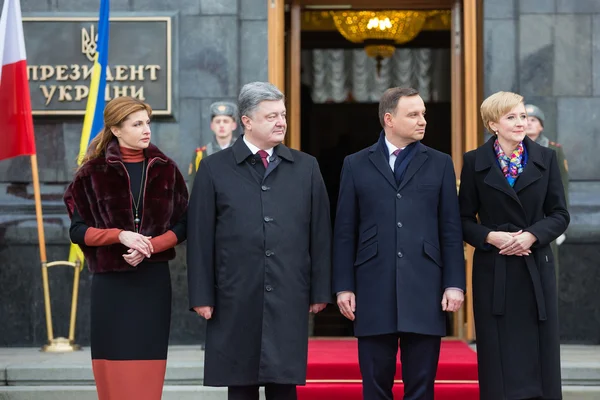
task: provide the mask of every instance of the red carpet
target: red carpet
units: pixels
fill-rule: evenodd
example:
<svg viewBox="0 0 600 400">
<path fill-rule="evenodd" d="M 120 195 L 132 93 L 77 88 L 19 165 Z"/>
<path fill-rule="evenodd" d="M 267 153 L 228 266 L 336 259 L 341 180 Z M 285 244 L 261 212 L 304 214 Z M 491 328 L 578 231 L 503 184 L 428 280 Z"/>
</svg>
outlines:
<svg viewBox="0 0 600 400">
<path fill-rule="evenodd" d="M 307 385 L 298 388 L 299 400 L 362 400 L 362 391 L 361 378 L 358 361 L 357 339 L 310 339 L 309 344 L 307 378 Z M 435 395 L 435 400 L 479 400 L 479 393 L 477 379 L 477 367 L 476 354 L 463 341 L 442 341 L 440 357 L 436 380 Z M 394 396 L 400 400 L 403 392 L 401 365 L 398 359 Z"/>
</svg>

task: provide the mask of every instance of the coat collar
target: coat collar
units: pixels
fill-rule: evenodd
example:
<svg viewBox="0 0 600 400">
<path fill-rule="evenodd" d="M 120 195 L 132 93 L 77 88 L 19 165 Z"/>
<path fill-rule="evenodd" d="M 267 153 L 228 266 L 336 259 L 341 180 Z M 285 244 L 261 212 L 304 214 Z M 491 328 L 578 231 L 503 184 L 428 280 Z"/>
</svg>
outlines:
<svg viewBox="0 0 600 400">
<path fill-rule="evenodd" d="M 535 142 L 539 144 L 544 147 L 548 147 L 550 142 L 548 138 L 542 134 L 541 132 Z"/>
<path fill-rule="evenodd" d="M 497 137 L 493 136 L 490 139 L 476 150 L 475 171 L 482 171 L 491 167 L 497 165 L 496 153 L 495 153 L 493 145 L 496 138 Z M 527 149 L 528 155 L 528 166 L 531 161 L 543 170 L 547 168 L 543 155 L 541 146 L 525 136 L 523 143 Z"/>
<path fill-rule="evenodd" d="M 240 164 L 253 154 L 241 137 L 231 146 L 237 164 Z M 292 153 L 290 149 L 282 144 L 280 144 L 274 147 L 274 155 L 284 159 L 290 162 L 294 162 L 294 158 Z"/>
<path fill-rule="evenodd" d="M 475 169 L 478 172 L 489 170 L 484 180 L 486 184 L 506 194 L 512 198 L 522 206 L 518 197 L 518 193 L 542 177 L 542 171 L 547 168 L 543 155 L 541 146 L 530 139 L 526 136 L 523 141 L 528 153 L 528 162 L 522 173 L 516 181 L 514 187 L 510 187 L 497 163 L 496 154 L 493 147 L 496 137 L 494 136 L 476 150 Z"/>
<path fill-rule="evenodd" d="M 108 145 L 105 152 L 105 158 L 107 162 L 112 163 L 118 162 L 122 162 L 122 157 L 119 145 L 117 140 L 113 139 Z M 148 147 L 144 151 L 145 156 L 150 160 L 154 159 L 158 159 L 165 163 L 168 161 L 168 157 L 157 148 L 154 144 L 150 143 Z"/>
<path fill-rule="evenodd" d="M 414 157 L 408 166 L 404 177 L 399 187 L 397 184 L 393 172 L 390 167 L 388 160 L 385 155 L 387 154 L 388 150 L 381 140 L 369 147 L 369 158 L 378 170 L 395 189 L 400 190 L 407 184 L 428 158 L 427 151 L 427 147 L 420 142 L 416 144 L 415 153 Z"/>
</svg>

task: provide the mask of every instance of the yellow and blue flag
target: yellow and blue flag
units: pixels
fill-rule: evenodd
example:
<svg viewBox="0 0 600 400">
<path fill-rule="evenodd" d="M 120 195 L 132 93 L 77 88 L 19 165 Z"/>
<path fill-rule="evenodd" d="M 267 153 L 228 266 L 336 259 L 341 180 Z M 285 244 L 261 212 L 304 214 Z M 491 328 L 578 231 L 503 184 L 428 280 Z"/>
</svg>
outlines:
<svg viewBox="0 0 600 400">
<path fill-rule="evenodd" d="M 108 64 L 109 24 L 110 0 L 100 0 L 100 6 L 95 60 L 92 71 L 88 97 L 81 138 L 78 159 L 78 166 L 83 159 L 92 140 L 100 133 L 103 128 L 103 114 L 105 103 L 106 71 Z M 80 261 L 83 267 L 84 256 L 79 246 L 72 243 L 69 256 L 69 261 L 72 262 Z"/>
<path fill-rule="evenodd" d="M 93 138 L 103 129 L 103 114 L 105 102 L 106 70 L 108 63 L 109 21 L 109 0 L 101 0 L 98 25 L 98 39 L 97 39 L 95 60 L 92 71 L 87 104 L 82 132 L 78 162 L 80 164 Z"/>
</svg>

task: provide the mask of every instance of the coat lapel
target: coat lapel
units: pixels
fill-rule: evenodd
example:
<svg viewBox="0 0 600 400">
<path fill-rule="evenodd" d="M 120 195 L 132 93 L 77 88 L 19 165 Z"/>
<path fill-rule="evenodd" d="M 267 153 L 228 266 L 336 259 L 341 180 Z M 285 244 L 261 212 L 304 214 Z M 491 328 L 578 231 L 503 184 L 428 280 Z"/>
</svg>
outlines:
<svg viewBox="0 0 600 400">
<path fill-rule="evenodd" d="M 539 168 L 546 169 L 542 154 L 540 150 L 540 146 L 532 141 L 527 136 L 523 142 L 526 147 L 528 155 L 528 161 L 523 171 L 515 183 L 514 190 L 517 194 L 530 185 L 542 178 L 542 173 Z"/>
<path fill-rule="evenodd" d="M 237 170 L 243 177 L 253 182 L 260 184 L 263 178 L 256 171 L 252 165 L 248 164 L 253 161 L 256 162 L 252 157 L 253 155 L 251 151 L 241 138 L 233 144 L 231 148 L 234 155 L 235 161 L 238 166 Z"/>
<path fill-rule="evenodd" d="M 475 171 L 483 171 L 487 169 L 489 170 L 484 180 L 484 183 L 504 193 L 513 199 L 522 207 L 522 205 L 515 190 L 509 185 L 500 168 L 497 164 L 495 152 L 493 146 L 493 144 L 496 138 L 492 137 L 482 146 L 476 150 L 476 154 Z"/>
<path fill-rule="evenodd" d="M 397 187 L 395 178 L 388 162 L 385 157 L 383 151 L 387 151 L 387 149 L 380 149 L 379 143 L 375 143 L 369 150 L 369 159 L 388 182 L 396 191 Z"/>
<path fill-rule="evenodd" d="M 294 158 L 289 148 L 282 144 L 280 144 L 274 148 L 273 154 L 270 158 L 269 163 L 264 176 L 263 181 L 281 164 L 282 158 L 290 162 L 294 162 Z"/>
<path fill-rule="evenodd" d="M 398 190 L 400 190 L 405 186 L 428 159 L 427 150 L 426 146 L 425 146 L 420 143 L 419 142 L 414 150 L 416 153 L 413 158 L 408 165 L 403 179 L 399 186 Z"/>
</svg>

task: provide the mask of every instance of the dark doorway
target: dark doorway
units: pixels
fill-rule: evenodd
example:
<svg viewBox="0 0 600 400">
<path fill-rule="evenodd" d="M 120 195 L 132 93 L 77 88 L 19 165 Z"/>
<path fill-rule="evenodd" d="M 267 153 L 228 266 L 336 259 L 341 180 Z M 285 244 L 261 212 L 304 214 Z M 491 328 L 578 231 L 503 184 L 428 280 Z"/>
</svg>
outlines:
<svg viewBox="0 0 600 400">
<path fill-rule="evenodd" d="M 380 82 L 430 82 L 425 85 L 427 92 L 422 96 L 425 100 L 427 109 L 427 125 L 424 144 L 447 154 L 451 153 L 450 56 L 450 30 L 423 31 L 415 39 L 397 48 L 394 63 L 390 63 L 387 72 L 387 80 L 357 67 L 353 62 L 358 59 L 351 51 L 364 52 L 360 44 L 351 43 L 335 31 L 302 31 L 301 35 L 302 60 L 301 113 L 301 150 L 315 156 L 318 160 L 330 199 L 332 224 L 334 223 L 341 169 L 345 157 L 375 143 L 382 129 L 378 116 L 378 96 L 371 94 L 385 89 Z M 313 336 L 353 336 L 353 324 L 342 316 L 336 306 L 330 306 L 314 317 Z M 344 58 L 337 68 L 327 67 Z M 342 91 L 328 90 L 334 86 Z M 423 63 L 429 65 L 425 71 L 422 67 Z M 335 72 L 341 69 L 342 78 Z M 401 85 L 414 87 L 421 90 L 417 85 Z M 404 59 L 410 66 L 405 69 Z M 402 79 L 390 78 L 403 75 Z M 401 86 L 394 83 L 389 86 Z"/>
</svg>

